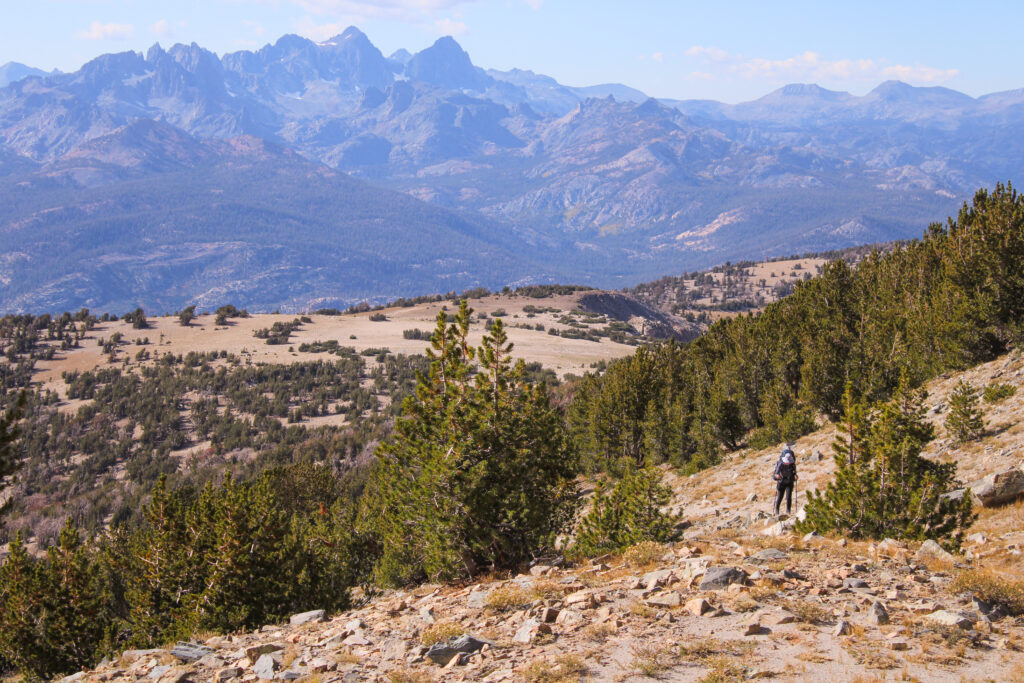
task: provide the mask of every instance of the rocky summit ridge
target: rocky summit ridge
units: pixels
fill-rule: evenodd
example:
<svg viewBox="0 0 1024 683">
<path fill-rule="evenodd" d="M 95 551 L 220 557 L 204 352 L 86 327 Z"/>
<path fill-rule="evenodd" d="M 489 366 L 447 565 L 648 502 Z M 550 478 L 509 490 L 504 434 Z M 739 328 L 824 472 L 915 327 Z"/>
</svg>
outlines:
<svg viewBox="0 0 1024 683">
<path fill-rule="evenodd" d="M 935 459 L 957 459 L 967 495 L 975 495 L 980 513 L 959 555 L 951 555 L 933 542 L 861 542 L 792 533 L 792 519 L 777 520 L 766 513 L 775 450 L 734 452 L 715 468 L 690 476 L 665 473 L 674 493 L 671 507 L 684 515 L 686 528 L 677 544 L 643 544 L 623 553 L 573 565 L 554 558 L 539 560 L 515 576 L 486 576 L 466 585 L 422 585 L 411 589 L 356 595 L 356 608 L 336 615 L 315 609 L 249 633 L 214 635 L 151 650 L 130 650 L 90 671 L 70 675 L 63 681 L 254 681 L 277 680 L 356 681 L 509 681 L 638 680 L 648 677 L 685 681 L 836 680 L 1018 681 L 1024 677 L 1024 620 L 985 598 L 963 577 L 994 575 L 1020 580 L 1024 487 L 1012 489 L 1024 476 L 1018 419 L 1024 400 L 1021 392 L 989 410 L 987 436 L 970 447 L 958 447 L 941 431 L 926 453 Z M 929 385 L 929 419 L 939 426 L 951 391 L 959 380 L 1024 385 L 1024 358 L 1018 352 Z M 801 477 L 797 511 L 807 488 L 823 487 L 834 469 L 828 446 L 836 432 L 829 426 L 795 443 Z M 1002 500 L 988 495 L 1002 481 Z"/>
</svg>

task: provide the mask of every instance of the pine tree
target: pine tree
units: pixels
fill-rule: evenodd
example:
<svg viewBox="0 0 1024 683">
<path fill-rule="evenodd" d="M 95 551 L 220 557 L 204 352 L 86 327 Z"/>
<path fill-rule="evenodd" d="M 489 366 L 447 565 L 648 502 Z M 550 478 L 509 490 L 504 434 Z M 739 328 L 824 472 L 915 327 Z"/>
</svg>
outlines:
<svg viewBox="0 0 1024 683">
<path fill-rule="evenodd" d="M 16 470 L 18 463 L 18 454 L 15 447 L 18 435 L 17 422 L 20 417 L 26 402 L 26 394 L 22 392 L 15 403 L 4 413 L 0 415 L 0 479 L 11 474 Z"/>
<path fill-rule="evenodd" d="M 957 443 L 962 443 L 977 439 L 984 430 L 985 422 L 980 405 L 979 392 L 972 386 L 961 379 L 950 395 L 949 402 L 950 411 L 944 423 L 947 430 Z"/>
<path fill-rule="evenodd" d="M 179 324 L 186 327 L 190 325 L 191 321 L 196 318 L 196 305 L 190 305 L 178 313 Z"/>
<path fill-rule="evenodd" d="M 483 566 L 509 567 L 552 544 L 555 536 L 569 525 L 576 498 L 573 477 L 577 468 L 559 415 L 550 407 L 544 386 L 532 387 L 525 382 L 522 364 L 510 361 L 510 347 L 501 320 L 495 320 L 479 351 L 468 344 L 470 312 L 464 301 L 450 326 L 440 312 L 429 350 L 430 374 L 419 377 L 415 395 L 407 398 L 392 437 L 379 448 L 377 464 L 361 504 L 358 527 L 369 534 L 380 555 L 374 570 L 377 580 L 388 585 L 404 584 L 421 579 L 448 580 L 471 575 Z"/>
<path fill-rule="evenodd" d="M 823 492 L 812 491 L 808 494 L 807 517 L 796 526 L 802 532 L 812 531 L 837 533 L 854 539 L 888 537 L 915 540 L 935 539 L 951 550 L 959 547 L 963 532 L 973 521 L 970 497 L 958 499 L 943 497 L 956 486 L 956 464 L 931 461 L 921 455 L 924 445 L 934 438 L 933 429 L 924 419 L 924 391 L 911 389 L 905 373 L 894 396 L 863 419 L 848 390 L 846 401 L 848 412 L 842 434 L 837 438 L 835 478 Z"/>
<path fill-rule="evenodd" d="M 671 490 L 661 482 L 661 472 L 652 467 L 635 469 L 624 476 L 608 491 L 607 483 L 603 481 L 599 483 L 594 495 L 591 511 L 580 521 L 571 553 L 586 557 L 623 549 L 644 541 L 668 542 L 678 537 L 677 525 L 679 521 L 679 516 L 664 513 L 661 508 L 670 500 Z"/>
<path fill-rule="evenodd" d="M 33 559 L 26 551 L 19 534 L 11 544 L 9 556 L 0 570 L 0 655 L 16 666 L 25 676 L 48 679 L 71 670 L 93 666 L 103 652 L 113 621 L 113 609 L 97 565 L 80 539 L 78 529 L 67 523 L 61 532 L 58 545 L 49 548 L 43 559 Z"/>
</svg>

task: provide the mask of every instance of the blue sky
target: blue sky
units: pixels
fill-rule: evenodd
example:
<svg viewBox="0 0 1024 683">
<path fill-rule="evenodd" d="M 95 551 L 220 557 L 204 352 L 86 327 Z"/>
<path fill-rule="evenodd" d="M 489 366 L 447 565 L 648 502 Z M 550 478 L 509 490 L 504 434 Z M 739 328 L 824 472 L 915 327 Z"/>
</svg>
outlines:
<svg viewBox="0 0 1024 683">
<path fill-rule="evenodd" d="M 243 0 L 0 0 L 0 62 L 17 61 L 47 69 L 73 70 L 98 54 L 192 41 L 220 53 L 257 48 L 289 32 L 320 40 L 341 32 L 347 25 L 358 25 L 386 55 L 402 46 L 415 53 L 442 35 L 453 34 L 480 67 L 504 69 L 518 67 L 545 73 L 570 86 L 620 81 L 658 97 L 717 99 L 732 102 L 754 99 L 786 83 L 809 82 L 862 95 L 883 80 L 898 79 L 917 85 L 942 85 L 974 95 L 1024 87 L 1024 45 L 1019 4 L 1001 1 L 960 2 L 903 0 L 847 2 L 629 0 Z"/>
</svg>

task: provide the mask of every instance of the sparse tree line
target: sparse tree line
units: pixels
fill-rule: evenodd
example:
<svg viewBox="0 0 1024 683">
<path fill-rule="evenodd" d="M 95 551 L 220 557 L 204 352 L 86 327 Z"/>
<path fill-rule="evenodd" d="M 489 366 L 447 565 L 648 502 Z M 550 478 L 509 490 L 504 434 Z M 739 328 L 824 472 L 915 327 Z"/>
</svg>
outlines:
<svg viewBox="0 0 1024 683">
<path fill-rule="evenodd" d="M 838 260 L 763 312 L 719 322 L 693 343 L 651 345 L 554 395 L 513 359 L 502 321 L 496 318 L 479 348 L 469 345 L 470 310 L 464 301 L 455 315 L 440 311 L 427 356 L 411 384 L 404 365 L 384 381 L 411 390 L 370 467 L 342 473 L 313 465 L 269 469 L 240 478 L 209 475 L 206 481 L 172 486 L 162 477 L 141 501 L 146 512 L 85 533 L 69 526 L 43 558 L 31 558 L 17 541 L 0 574 L 0 655 L 27 673 L 44 676 L 94 663 L 100 655 L 130 644 L 152 644 L 201 629 L 227 630 L 253 626 L 302 608 L 344 608 L 351 587 L 365 580 L 382 586 L 463 579 L 485 570 L 515 569 L 527 560 L 552 554 L 595 555 L 647 540 L 668 541 L 676 537 L 678 519 L 662 511 L 669 494 L 654 466 L 667 462 L 687 472 L 714 464 L 723 448 L 774 444 L 812 431 L 822 418 L 839 421 L 836 480 L 811 498 L 802 528 L 866 539 L 886 534 L 909 539 L 934 538 L 953 549 L 973 517 L 969 498 L 944 497 L 956 485 L 956 467 L 920 457 L 935 431 L 924 421 L 922 382 L 941 373 L 985 361 L 1018 343 L 1024 333 L 1024 201 L 1007 185 L 979 194 L 947 226 L 932 225 L 922 240 L 869 256 L 855 269 Z M 76 452 L 97 431 L 123 450 L 166 444 L 182 405 L 161 403 L 143 387 L 150 380 L 176 402 L 199 375 L 209 396 L 191 405 L 195 427 L 212 438 L 222 417 L 220 396 L 275 416 L 275 380 L 282 375 L 305 391 L 302 401 L 329 403 L 338 396 L 315 394 L 332 376 L 349 372 L 342 365 L 306 364 L 293 377 L 285 367 L 216 369 L 200 360 L 198 367 L 154 368 L 155 376 L 72 377 L 68 383 L 106 407 L 50 419 L 42 431 L 25 419 L 17 448 L 43 454 Z M 975 388 L 958 389 L 946 427 L 957 440 L 976 438 L 983 428 Z M 280 440 L 271 450 L 289 462 L 328 462 L 345 452 L 335 443 L 312 440 Z M 243 432 L 218 439 L 233 448 L 282 425 L 235 419 Z M 601 483 L 585 515 L 578 485 L 578 474 L 591 472 Z M 120 415 L 142 425 L 143 439 L 116 425 Z M 26 414 L 45 409 L 37 394 L 26 402 Z M 0 432 L 0 444 L 13 442 L 13 421 Z M 1009 390 L 990 387 L 986 400 L 1000 400 Z M 576 529 L 568 544 L 555 540 Z M 72 648 L 64 634 L 78 633 Z"/>
</svg>

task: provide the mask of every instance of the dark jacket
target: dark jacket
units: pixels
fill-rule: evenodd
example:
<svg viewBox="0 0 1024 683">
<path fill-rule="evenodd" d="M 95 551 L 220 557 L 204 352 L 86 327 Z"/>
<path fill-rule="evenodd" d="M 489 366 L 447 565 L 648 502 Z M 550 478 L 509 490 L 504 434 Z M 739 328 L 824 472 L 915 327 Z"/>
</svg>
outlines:
<svg viewBox="0 0 1024 683">
<path fill-rule="evenodd" d="M 796 475 L 796 470 L 795 455 L 793 464 L 787 465 L 783 463 L 783 459 L 781 456 L 776 465 L 773 478 L 781 484 L 791 484 L 795 481 Z"/>
</svg>

